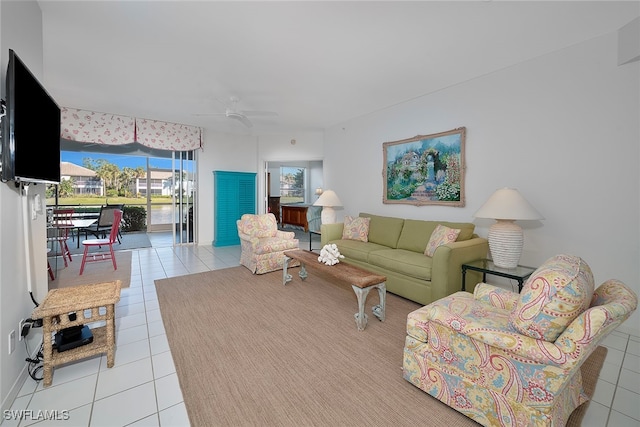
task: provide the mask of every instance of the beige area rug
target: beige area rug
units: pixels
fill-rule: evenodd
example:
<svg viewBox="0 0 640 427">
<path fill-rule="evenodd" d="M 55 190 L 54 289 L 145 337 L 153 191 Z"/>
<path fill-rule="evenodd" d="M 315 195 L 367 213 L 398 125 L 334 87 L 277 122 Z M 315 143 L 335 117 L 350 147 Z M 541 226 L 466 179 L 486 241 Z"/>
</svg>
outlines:
<svg viewBox="0 0 640 427">
<path fill-rule="evenodd" d="M 337 286 L 311 274 L 304 283 L 299 279 L 297 268 L 290 270 L 295 278 L 284 287 L 281 271 L 253 276 L 244 266 L 155 281 L 162 317 L 190 421 L 192 426 L 245 425 L 276 426 L 395 426 L 420 425 L 473 426 L 477 424 L 407 382 L 402 376 L 402 365 L 406 315 L 421 305 L 387 293 L 386 321 L 380 322 L 371 314 L 371 307 L 379 302 L 377 292 L 370 292 L 366 306 L 370 322 L 364 331 L 358 332 L 353 316 L 357 309 L 356 296 L 350 288 Z M 587 390 L 591 396 L 607 350 L 600 347 L 582 368 Z M 579 426 L 587 404 L 573 413 L 568 425 Z"/>
<path fill-rule="evenodd" d="M 61 258 L 57 259 L 58 265 L 58 270 L 53 281 L 49 280 L 49 289 L 61 288 L 79 285 L 121 280 L 123 288 L 130 287 L 132 256 L 132 251 L 115 251 L 116 257 L 117 270 L 114 270 L 111 260 L 95 262 L 90 262 L 86 264 L 83 274 L 79 276 L 79 272 L 82 260 L 82 255 L 73 255 L 73 261 L 65 268 Z"/>
</svg>

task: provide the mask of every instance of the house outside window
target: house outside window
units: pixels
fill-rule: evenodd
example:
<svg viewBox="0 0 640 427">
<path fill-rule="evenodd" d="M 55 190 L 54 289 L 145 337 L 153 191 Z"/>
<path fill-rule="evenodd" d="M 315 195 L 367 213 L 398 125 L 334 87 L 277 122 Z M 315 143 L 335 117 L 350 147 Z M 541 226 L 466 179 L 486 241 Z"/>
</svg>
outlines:
<svg viewBox="0 0 640 427">
<path fill-rule="evenodd" d="M 96 172 L 87 168 L 67 162 L 61 162 L 61 180 L 68 180 L 72 182 L 73 194 L 76 195 L 91 195 L 104 196 L 104 188 L 103 181 L 97 176 Z"/>
<path fill-rule="evenodd" d="M 146 175 L 140 178 L 136 178 L 134 192 L 142 196 L 147 196 L 148 193 L 153 196 L 171 196 L 173 193 L 171 185 L 173 174 L 170 170 L 168 171 L 152 170 L 150 173 L 150 188 L 147 192 L 147 179 Z"/>
</svg>

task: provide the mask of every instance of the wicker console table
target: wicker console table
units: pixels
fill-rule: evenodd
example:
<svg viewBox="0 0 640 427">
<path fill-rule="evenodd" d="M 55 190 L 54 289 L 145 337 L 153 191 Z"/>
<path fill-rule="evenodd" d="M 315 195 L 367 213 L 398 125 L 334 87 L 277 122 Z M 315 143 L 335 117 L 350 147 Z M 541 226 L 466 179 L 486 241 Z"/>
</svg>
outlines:
<svg viewBox="0 0 640 427">
<path fill-rule="evenodd" d="M 52 385 L 53 368 L 59 365 L 103 353 L 107 354 L 107 368 L 113 367 L 115 354 L 115 304 L 120 300 L 121 281 L 117 281 L 50 290 L 40 305 L 33 310 L 32 319 L 43 319 L 43 353 L 44 387 Z M 96 322 L 105 322 L 104 326 L 92 328 L 93 339 L 91 343 L 62 352 L 53 349 L 52 333 L 71 327 L 90 324 Z"/>
<path fill-rule="evenodd" d="M 344 263 L 339 263 L 332 266 L 326 265 L 318 261 L 318 255 L 310 251 L 302 250 L 293 250 L 284 252 L 285 258 L 283 269 L 283 285 L 292 280 L 292 276 L 287 273 L 289 261 L 292 259 L 299 261 L 302 266 L 298 276 L 304 281 L 307 276 L 306 268 L 311 268 L 323 274 L 329 275 L 335 279 L 351 284 L 352 288 L 356 294 L 358 306 L 358 311 L 354 316 L 358 330 L 363 332 L 368 322 L 368 317 L 364 310 L 365 302 L 369 291 L 373 289 L 377 289 L 379 296 L 379 304 L 372 307 L 373 314 L 381 321 L 385 321 L 386 283 L 386 277 L 373 273 L 352 265 Z"/>
</svg>

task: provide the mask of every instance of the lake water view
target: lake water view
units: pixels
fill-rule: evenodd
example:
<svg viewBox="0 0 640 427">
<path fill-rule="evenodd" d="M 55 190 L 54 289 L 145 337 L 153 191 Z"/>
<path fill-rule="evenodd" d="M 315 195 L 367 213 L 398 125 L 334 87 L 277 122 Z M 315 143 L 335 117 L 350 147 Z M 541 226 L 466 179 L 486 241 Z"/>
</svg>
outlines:
<svg viewBox="0 0 640 427">
<path fill-rule="evenodd" d="M 175 223 L 179 222 L 180 216 L 181 216 L 178 210 L 176 210 L 175 220 L 172 222 L 172 208 L 171 204 L 165 205 L 161 205 L 155 204 L 151 206 L 151 212 L 150 216 L 151 224 L 168 224 Z M 184 210 L 186 214 L 186 207 Z M 183 218 L 184 221 L 184 215 Z"/>
</svg>

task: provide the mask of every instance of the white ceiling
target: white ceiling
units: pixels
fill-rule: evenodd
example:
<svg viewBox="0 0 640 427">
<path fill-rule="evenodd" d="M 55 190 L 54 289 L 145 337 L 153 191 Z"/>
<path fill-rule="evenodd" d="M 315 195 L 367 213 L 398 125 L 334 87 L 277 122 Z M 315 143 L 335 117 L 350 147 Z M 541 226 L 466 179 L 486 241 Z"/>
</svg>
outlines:
<svg viewBox="0 0 640 427">
<path fill-rule="evenodd" d="M 71 1 L 41 0 L 44 46 L 44 84 L 61 106 L 195 125 L 223 132 L 259 134 L 301 132 L 319 130 L 438 90 L 619 29 L 640 14 L 640 1 L 499 2 L 495 1 L 376 1 L 277 2 L 273 1 Z M 231 95 L 241 98 L 239 109 L 275 111 L 278 117 L 254 117 L 251 131 L 233 119 L 198 114 L 224 112 L 224 103 Z"/>
</svg>

